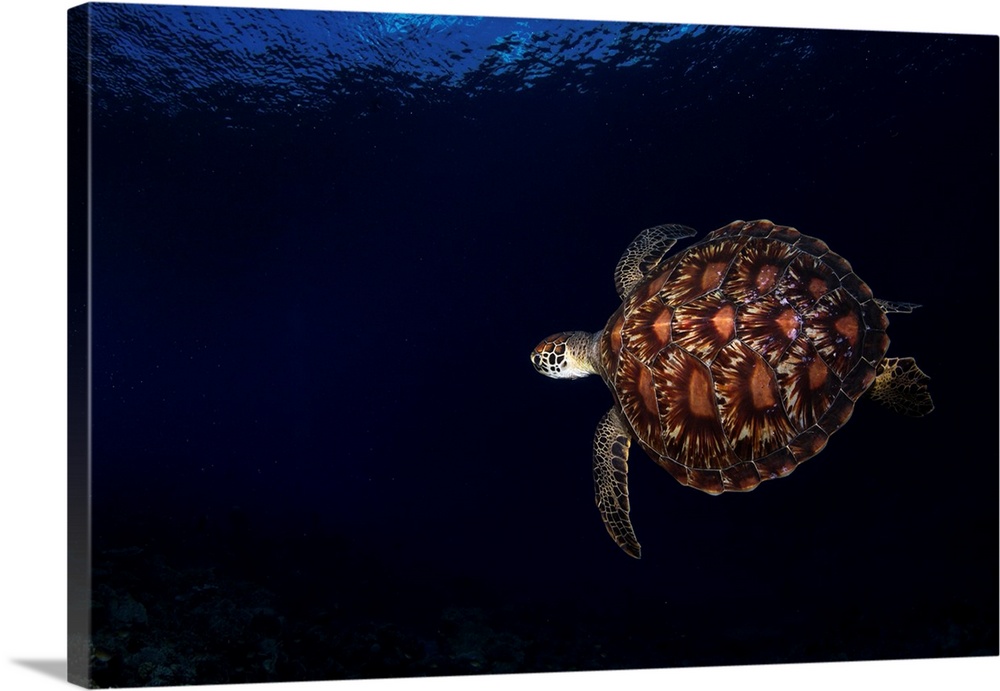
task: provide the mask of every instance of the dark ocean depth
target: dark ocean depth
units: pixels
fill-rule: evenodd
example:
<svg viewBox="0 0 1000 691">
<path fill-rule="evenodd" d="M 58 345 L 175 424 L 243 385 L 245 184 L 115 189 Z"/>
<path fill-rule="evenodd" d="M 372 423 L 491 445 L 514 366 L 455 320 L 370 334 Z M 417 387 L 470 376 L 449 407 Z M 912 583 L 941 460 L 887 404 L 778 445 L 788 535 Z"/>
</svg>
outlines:
<svg viewBox="0 0 1000 691">
<path fill-rule="evenodd" d="M 998 568 L 997 353 L 998 37 L 115 5 L 89 5 L 90 43 L 71 35 L 71 90 L 83 83 L 88 45 L 92 121 L 93 681 L 107 686 L 572 670 L 997 654 Z M 599 378 L 557 382 L 537 375 L 527 357 L 540 338 L 564 329 L 599 330 L 618 303 L 611 274 L 622 251 L 642 228 L 671 221 L 706 233 L 737 219 L 767 218 L 824 239 L 881 298 L 921 303 L 915 313 L 892 315 L 890 355 L 913 356 L 930 376 L 936 411 L 916 421 L 864 399 L 820 454 L 786 478 L 746 493 L 713 497 L 678 484 L 634 444 L 630 464 L 631 519 L 644 549 L 640 562 L 627 557 L 608 537 L 594 504 L 591 452 L 594 427 L 613 400 Z"/>
</svg>

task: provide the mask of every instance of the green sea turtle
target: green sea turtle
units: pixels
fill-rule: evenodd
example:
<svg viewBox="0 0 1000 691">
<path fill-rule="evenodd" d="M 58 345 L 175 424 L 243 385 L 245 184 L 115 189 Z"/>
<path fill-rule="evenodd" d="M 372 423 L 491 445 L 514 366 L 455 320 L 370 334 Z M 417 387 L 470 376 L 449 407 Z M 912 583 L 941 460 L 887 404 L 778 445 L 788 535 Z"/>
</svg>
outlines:
<svg viewBox="0 0 1000 691">
<path fill-rule="evenodd" d="M 818 239 L 763 219 L 751 222 L 736 221 L 709 234 L 704 240 L 667 257 L 676 240 L 696 235 L 694 230 L 676 224 L 645 229 L 628 247 L 615 267 L 615 284 L 622 303 L 599 333 L 561 332 L 543 340 L 530 355 L 536 370 L 552 378 L 576 378 L 598 373 L 611 390 L 615 403 L 598 423 L 592 450 L 597 505 L 609 534 L 625 552 L 638 559 L 641 551 L 629 518 L 627 460 L 632 439 L 679 482 L 712 494 L 753 489 L 762 481 L 788 475 L 800 463 L 818 453 L 851 415 L 856 400 L 871 387 L 872 397 L 907 415 L 921 416 L 934 409 L 926 384 L 928 379 L 911 358 L 886 358 L 888 313 L 912 311 L 918 305 L 878 300 L 846 261 Z"/>
</svg>

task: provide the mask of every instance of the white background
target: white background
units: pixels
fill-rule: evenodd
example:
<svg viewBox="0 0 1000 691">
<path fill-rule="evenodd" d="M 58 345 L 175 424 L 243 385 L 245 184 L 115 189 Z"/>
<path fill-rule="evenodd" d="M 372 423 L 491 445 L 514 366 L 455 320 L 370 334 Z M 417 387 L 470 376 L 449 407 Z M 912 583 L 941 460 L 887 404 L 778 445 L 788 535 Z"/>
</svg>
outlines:
<svg viewBox="0 0 1000 691">
<path fill-rule="evenodd" d="M 17 0 L 5 3 L 1 19 L 0 95 L 0 451 L 0 691 L 29 691 L 64 687 L 66 651 L 65 539 L 66 455 L 66 283 L 65 60 L 66 10 L 76 3 L 51 0 Z M 943 0 L 936 3 L 845 0 L 783 2 L 776 0 L 687 0 L 671 2 L 632 0 L 465 0 L 280 0 L 243 2 L 191 0 L 183 4 L 618 20 L 990 34 L 1000 34 L 1000 12 L 996 0 Z M 273 688 L 395 690 L 548 688 L 556 684 L 573 689 L 624 688 L 712 689 L 716 688 L 767 689 L 1000 689 L 1000 657 L 955 660 L 801 665 L 490 677 L 285 684 Z M 991 451 L 975 462 L 997 463 L 990 440 L 993 431 L 983 430 L 984 448 Z M 985 320 L 995 319 L 993 297 L 986 296 Z M 261 688 L 227 685 L 201 688 L 228 689 Z M 927 242 L 957 241 L 953 238 L 928 237 Z M 172 0 L 160 0 L 160 4 L 182 4 Z"/>
</svg>

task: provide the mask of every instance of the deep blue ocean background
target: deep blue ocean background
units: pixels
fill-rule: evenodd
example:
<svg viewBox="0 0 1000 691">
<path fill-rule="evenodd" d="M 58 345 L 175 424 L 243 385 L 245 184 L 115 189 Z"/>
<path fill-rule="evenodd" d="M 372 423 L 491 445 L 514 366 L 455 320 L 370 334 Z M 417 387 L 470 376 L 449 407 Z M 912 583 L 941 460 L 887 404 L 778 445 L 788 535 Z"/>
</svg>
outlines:
<svg viewBox="0 0 1000 691">
<path fill-rule="evenodd" d="M 92 113 L 93 680 L 97 685 L 206 683 L 998 654 L 997 353 L 998 37 L 98 4 L 89 6 L 89 42 L 71 32 L 71 91 L 89 82 Z M 563 329 L 600 329 L 617 304 L 611 273 L 622 251 L 643 227 L 674 221 L 706 233 L 733 220 L 767 218 L 826 240 L 882 298 L 922 303 L 913 315 L 892 315 L 890 355 L 913 355 L 930 377 L 936 410 L 924 420 L 904 419 L 865 399 L 823 452 L 789 477 L 746 494 L 712 497 L 681 486 L 634 447 L 630 467 L 631 513 L 644 558 L 631 560 L 608 538 L 594 504 L 590 457 L 594 426 L 612 400 L 599 379 L 559 382 L 535 374 L 527 355 L 540 338 Z"/>
</svg>

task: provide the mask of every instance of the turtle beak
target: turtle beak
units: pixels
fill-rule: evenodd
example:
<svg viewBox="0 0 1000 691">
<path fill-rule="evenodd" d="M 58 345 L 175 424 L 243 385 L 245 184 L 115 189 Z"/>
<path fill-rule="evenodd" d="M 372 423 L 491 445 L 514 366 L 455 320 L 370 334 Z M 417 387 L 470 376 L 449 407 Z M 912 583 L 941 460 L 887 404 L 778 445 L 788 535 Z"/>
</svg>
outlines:
<svg viewBox="0 0 1000 691">
<path fill-rule="evenodd" d="M 546 374 L 545 368 L 544 368 L 542 363 L 543 359 L 542 355 L 537 348 L 531 352 L 530 357 L 531 362 L 535 370 L 540 373 Z"/>
</svg>

